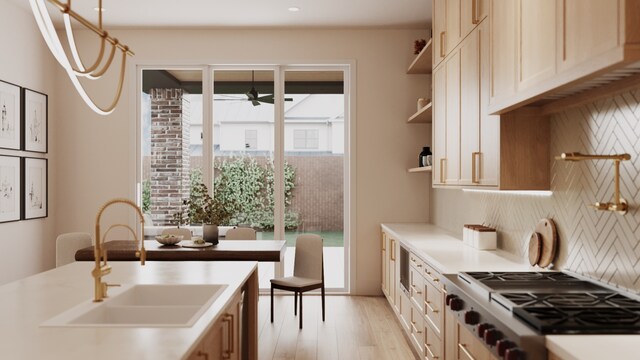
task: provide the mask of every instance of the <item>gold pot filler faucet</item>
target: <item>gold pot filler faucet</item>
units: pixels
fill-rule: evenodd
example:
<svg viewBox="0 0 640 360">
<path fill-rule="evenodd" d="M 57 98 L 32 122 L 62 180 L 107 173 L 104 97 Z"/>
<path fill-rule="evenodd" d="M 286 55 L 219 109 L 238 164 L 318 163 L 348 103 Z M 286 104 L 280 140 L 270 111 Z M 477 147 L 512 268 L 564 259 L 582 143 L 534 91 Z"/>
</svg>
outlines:
<svg viewBox="0 0 640 360">
<path fill-rule="evenodd" d="M 598 160 L 602 159 L 607 160 L 613 160 L 615 173 L 614 180 L 614 202 L 598 202 L 589 205 L 597 210 L 610 211 L 614 211 L 623 215 L 627 213 L 628 209 L 627 201 L 620 196 L 620 187 L 619 182 L 620 174 L 619 169 L 621 161 L 630 160 L 631 156 L 628 154 L 600 155 L 596 155 L 582 154 L 578 152 L 574 152 L 570 153 L 563 153 L 559 156 L 554 157 L 557 160 L 573 161 L 590 160 Z"/>
<path fill-rule="evenodd" d="M 141 227 L 141 238 L 137 239 L 135 233 L 129 226 L 117 224 L 108 229 L 104 236 L 115 226 L 123 226 L 129 228 L 133 234 L 135 241 L 140 243 L 140 248 L 136 251 L 135 256 L 140 259 L 141 265 L 145 265 L 146 257 L 146 251 L 144 247 L 144 218 L 141 210 L 133 201 L 122 198 L 116 198 L 105 203 L 100 209 L 96 217 L 95 232 L 95 243 L 94 250 L 95 266 L 91 273 L 94 279 L 95 287 L 94 294 L 95 292 L 94 302 L 101 302 L 107 295 L 108 287 L 121 286 L 117 284 L 109 284 L 102 281 L 102 277 L 110 273 L 111 269 L 107 262 L 107 252 L 103 247 L 100 235 L 100 220 L 103 213 L 109 206 L 119 203 L 131 206 L 135 209 L 137 214 L 140 219 Z"/>
</svg>

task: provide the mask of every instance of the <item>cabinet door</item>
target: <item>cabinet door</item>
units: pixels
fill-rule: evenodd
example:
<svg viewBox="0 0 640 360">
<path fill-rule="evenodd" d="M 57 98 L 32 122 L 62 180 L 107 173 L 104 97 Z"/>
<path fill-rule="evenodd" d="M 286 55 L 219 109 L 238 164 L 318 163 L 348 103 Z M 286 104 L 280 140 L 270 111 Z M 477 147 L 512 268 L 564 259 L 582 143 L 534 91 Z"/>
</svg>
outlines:
<svg viewBox="0 0 640 360">
<path fill-rule="evenodd" d="M 446 28 L 445 29 L 446 11 L 445 7 L 446 1 L 444 0 L 433 0 L 433 27 L 432 31 L 433 59 L 433 65 L 434 69 L 444 58 L 445 56 L 444 49 L 445 51 L 444 40 Z"/>
<path fill-rule="evenodd" d="M 444 177 L 446 184 L 458 184 L 460 177 L 460 53 L 456 51 L 449 56 L 446 61 L 446 143 L 446 159 L 443 165 Z"/>
<path fill-rule="evenodd" d="M 490 49 L 491 103 L 496 103 L 514 94 L 515 88 L 516 44 L 516 29 L 517 1 L 511 0 L 491 0 L 489 22 L 490 20 L 490 40 L 491 44 Z"/>
<path fill-rule="evenodd" d="M 483 19 L 487 17 L 488 13 L 489 4 L 489 0 L 461 0 L 461 37 L 463 38 L 469 34 Z"/>
<path fill-rule="evenodd" d="M 472 160 L 476 174 L 473 175 L 478 185 L 498 186 L 500 157 L 500 116 L 496 115 L 490 115 L 488 110 L 490 89 L 489 58 L 489 51 L 490 47 L 489 38 L 488 23 L 484 22 L 477 28 L 480 46 L 480 118 L 479 141 L 479 149 Z"/>
<path fill-rule="evenodd" d="M 461 131 L 460 152 L 460 184 L 466 185 L 478 183 L 476 164 L 477 155 L 479 151 L 480 113 L 480 44 L 478 31 L 473 31 L 462 43 L 460 49 L 460 82 L 461 86 L 460 93 L 460 127 Z"/>
<path fill-rule="evenodd" d="M 559 8 L 558 28 L 562 37 L 559 41 L 561 45 L 560 50 L 561 59 L 560 68 L 564 69 L 576 66 L 595 57 L 617 48 L 621 45 L 621 39 L 619 31 L 620 23 L 619 14 L 621 14 L 623 1 L 619 0 L 604 1 L 600 0 L 559 0 Z M 584 69 L 590 72 L 597 69 Z"/>
<path fill-rule="evenodd" d="M 461 32 L 460 9 L 461 1 L 465 0 L 447 0 L 446 3 L 445 37 L 444 41 L 445 45 L 444 53 L 448 54 L 459 44 L 461 37 Z"/>
<path fill-rule="evenodd" d="M 207 334 L 202 341 L 202 350 L 196 351 L 197 357 L 194 359 L 218 360 L 227 359 L 224 352 L 227 347 L 225 340 L 225 325 L 222 320 L 218 320 Z"/>
<path fill-rule="evenodd" d="M 444 176 L 443 167 L 446 160 L 446 72 L 446 66 L 442 65 L 433 72 L 433 96 L 432 105 L 433 109 L 432 130 L 433 157 L 432 176 L 432 184 L 436 185 L 440 185 L 444 184 Z"/>
<path fill-rule="evenodd" d="M 523 90 L 542 83 L 556 74 L 556 23 L 551 19 L 556 19 L 556 0 L 519 0 L 519 42 L 517 91 Z"/>
<path fill-rule="evenodd" d="M 390 241 L 389 254 L 390 261 L 389 266 L 389 290 L 390 296 L 393 300 L 392 303 L 397 313 L 400 311 L 400 302 L 399 295 L 400 297 L 399 282 L 399 276 L 398 261 L 396 261 L 396 257 L 398 252 L 397 245 L 397 241 L 391 237 Z"/>
</svg>

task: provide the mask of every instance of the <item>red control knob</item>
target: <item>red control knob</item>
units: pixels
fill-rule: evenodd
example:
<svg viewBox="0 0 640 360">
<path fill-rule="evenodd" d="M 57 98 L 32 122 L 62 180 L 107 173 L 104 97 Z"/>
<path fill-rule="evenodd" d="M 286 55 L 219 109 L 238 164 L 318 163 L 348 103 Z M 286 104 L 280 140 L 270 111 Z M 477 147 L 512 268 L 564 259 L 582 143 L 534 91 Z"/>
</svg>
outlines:
<svg viewBox="0 0 640 360">
<path fill-rule="evenodd" d="M 462 300 L 462 299 L 455 297 L 457 298 L 452 298 L 449 303 L 449 305 L 450 309 L 454 311 L 458 311 L 462 310 L 464 303 Z"/>
<path fill-rule="evenodd" d="M 499 330 L 495 329 L 487 329 L 484 333 L 484 339 L 486 344 L 492 346 L 496 345 L 497 341 L 503 337 L 502 333 Z"/>
<path fill-rule="evenodd" d="M 510 349 L 515 347 L 517 345 L 513 342 L 505 339 L 502 339 L 497 341 L 496 346 L 498 354 L 501 357 L 505 355 L 506 350 Z"/>
<path fill-rule="evenodd" d="M 513 348 L 507 349 L 505 352 L 504 359 L 507 360 L 525 360 L 525 352 L 519 348 Z"/>
<path fill-rule="evenodd" d="M 485 331 L 489 329 L 494 328 L 494 326 L 490 324 L 486 323 L 481 323 L 483 324 L 478 325 L 477 330 L 477 334 L 479 337 L 484 339 L 484 335 Z"/>
<path fill-rule="evenodd" d="M 446 295 L 445 299 L 445 303 L 448 307 L 449 306 L 451 299 L 457 298 L 457 296 L 453 294 L 449 294 L 447 295 Z"/>
<path fill-rule="evenodd" d="M 474 325 L 478 324 L 480 320 L 480 316 L 478 312 L 471 310 L 470 310 L 465 313 L 464 318 L 465 323 L 469 325 Z"/>
</svg>

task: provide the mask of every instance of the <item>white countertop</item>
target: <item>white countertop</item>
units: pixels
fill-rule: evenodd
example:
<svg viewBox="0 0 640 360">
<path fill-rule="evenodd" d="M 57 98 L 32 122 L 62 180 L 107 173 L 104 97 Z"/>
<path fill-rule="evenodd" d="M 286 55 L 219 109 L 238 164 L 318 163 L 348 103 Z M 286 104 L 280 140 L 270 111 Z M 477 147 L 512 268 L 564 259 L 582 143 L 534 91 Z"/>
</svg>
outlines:
<svg viewBox="0 0 640 360">
<path fill-rule="evenodd" d="M 462 271 L 540 271 L 540 268 L 531 267 L 525 259 L 519 259 L 508 253 L 498 250 L 492 251 L 478 250 L 463 244 L 461 240 L 445 230 L 430 224 L 406 223 L 381 224 L 384 230 L 426 261 L 437 270 L 444 274 L 456 273 Z M 547 335 L 545 338 L 547 349 L 565 360 L 616 359 L 639 359 L 638 348 L 640 342 L 640 335 Z"/>
<path fill-rule="evenodd" d="M 453 274 L 463 271 L 529 271 L 540 270 L 540 268 L 531 267 L 525 259 L 521 259 L 501 250 L 479 250 L 463 244 L 463 242 L 450 233 L 434 225 L 421 223 L 389 223 L 381 225 L 384 230 L 406 246 L 442 274 Z"/>
<path fill-rule="evenodd" d="M 107 283 L 130 284 L 227 284 L 228 286 L 220 296 L 192 327 L 175 328 L 62 328 L 40 327 L 41 323 L 79 304 L 92 299 L 94 282 L 90 274 L 94 262 L 76 262 L 71 264 L 29 277 L 0 287 L 0 358 L 5 359 L 167 359 L 175 360 L 186 356 L 193 350 L 210 325 L 216 321 L 235 293 L 257 267 L 257 262 L 148 262 L 143 267 L 137 262 L 111 262 L 112 272 L 103 278 Z"/>
</svg>

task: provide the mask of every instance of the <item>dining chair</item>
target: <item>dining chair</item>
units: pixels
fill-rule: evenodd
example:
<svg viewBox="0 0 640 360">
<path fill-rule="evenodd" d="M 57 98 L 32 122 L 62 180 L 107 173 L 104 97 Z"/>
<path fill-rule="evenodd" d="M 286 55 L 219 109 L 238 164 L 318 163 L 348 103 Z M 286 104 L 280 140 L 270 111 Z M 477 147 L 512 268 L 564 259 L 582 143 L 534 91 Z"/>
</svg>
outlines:
<svg viewBox="0 0 640 360">
<path fill-rule="evenodd" d="M 256 230 L 249 228 L 235 228 L 227 230 L 224 239 L 227 240 L 256 240 L 257 236 L 256 235 Z"/>
<path fill-rule="evenodd" d="M 192 234 L 190 230 L 185 228 L 168 228 L 163 230 L 162 229 L 161 235 L 172 235 L 183 236 L 183 240 L 191 240 L 192 236 Z"/>
<path fill-rule="evenodd" d="M 56 239 L 56 267 L 58 267 L 71 263 L 75 261 L 75 254 L 78 250 L 92 245 L 92 239 L 90 233 L 78 232 L 60 234 Z"/>
<path fill-rule="evenodd" d="M 274 293 L 274 289 L 279 289 L 294 292 L 294 315 L 297 315 L 297 305 L 298 295 L 300 298 L 300 309 L 299 328 L 302 329 L 303 325 L 303 305 L 302 296 L 303 292 L 321 288 L 322 314 L 322 320 L 325 321 L 325 291 L 323 259 L 323 239 L 319 235 L 313 234 L 302 234 L 297 237 L 295 247 L 294 270 L 293 276 L 273 279 L 271 279 L 271 322 L 273 322 L 274 316 L 274 304 L 273 299 Z"/>
</svg>

